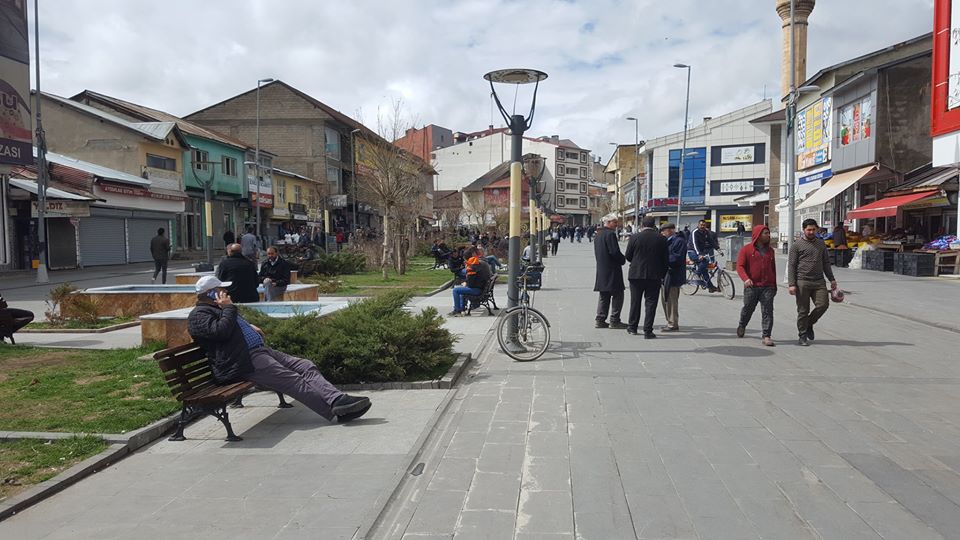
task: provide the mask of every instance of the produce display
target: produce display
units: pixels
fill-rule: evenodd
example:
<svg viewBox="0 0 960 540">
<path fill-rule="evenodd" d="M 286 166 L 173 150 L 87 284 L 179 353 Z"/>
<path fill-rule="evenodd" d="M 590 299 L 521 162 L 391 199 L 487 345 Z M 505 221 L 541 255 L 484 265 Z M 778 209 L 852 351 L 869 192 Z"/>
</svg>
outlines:
<svg viewBox="0 0 960 540">
<path fill-rule="evenodd" d="M 950 245 L 956 245 L 958 241 L 957 235 L 945 235 L 923 245 L 923 249 L 929 250 L 946 251 L 952 249 Z"/>
</svg>

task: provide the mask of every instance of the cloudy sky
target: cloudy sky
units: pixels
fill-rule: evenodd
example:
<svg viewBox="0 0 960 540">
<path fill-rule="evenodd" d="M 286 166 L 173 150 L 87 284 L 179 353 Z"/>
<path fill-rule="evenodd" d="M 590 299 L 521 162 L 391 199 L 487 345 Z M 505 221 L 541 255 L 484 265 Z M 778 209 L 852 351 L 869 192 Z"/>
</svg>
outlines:
<svg viewBox="0 0 960 540">
<path fill-rule="evenodd" d="M 410 120 L 417 125 L 432 123 L 462 131 L 480 130 L 491 124 L 491 101 L 482 73 L 502 67 L 535 67 L 550 74 L 541 87 L 533 135 L 560 134 L 608 159 L 612 148 L 607 142 L 633 143 L 634 126 L 622 118 L 639 115 L 641 138 L 651 138 L 682 130 L 684 72 L 671 67 L 676 61 L 692 64 L 691 119 L 718 115 L 778 94 L 781 28 L 772 0 L 376 0 L 41 0 L 40 13 L 42 89 L 66 96 L 88 89 L 184 115 L 251 88 L 258 78 L 272 77 L 283 80 L 343 112 L 373 125 L 377 110 L 402 97 Z M 928 32 L 932 26 L 932 0 L 820 0 L 811 18 L 808 75 L 825 66 Z M 529 101 L 521 92 L 516 109 L 526 111 Z M 513 90 L 504 91 L 507 108 L 513 107 Z"/>
</svg>

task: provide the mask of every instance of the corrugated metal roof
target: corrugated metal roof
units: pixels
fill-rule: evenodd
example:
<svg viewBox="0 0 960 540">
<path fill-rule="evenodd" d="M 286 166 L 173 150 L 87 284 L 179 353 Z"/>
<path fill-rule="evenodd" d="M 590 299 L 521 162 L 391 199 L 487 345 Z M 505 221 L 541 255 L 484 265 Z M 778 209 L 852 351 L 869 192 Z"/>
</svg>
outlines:
<svg viewBox="0 0 960 540">
<path fill-rule="evenodd" d="M 938 188 L 943 185 L 958 178 L 958 173 L 956 168 L 952 167 L 932 167 L 921 169 L 917 174 L 908 174 L 904 183 L 893 187 L 887 190 L 884 194 L 889 194 L 916 191 L 926 191 Z"/>
<path fill-rule="evenodd" d="M 124 183 L 136 185 L 143 187 L 148 187 L 152 184 L 149 180 L 127 173 L 59 154 L 52 152 L 47 152 L 46 157 L 48 162 L 83 171 L 101 178 Z"/>
<path fill-rule="evenodd" d="M 176 125 L 174 122 L 138 122 L 129 124 L 141 132 L 147 133 L 158 139 L 165 139 L 167 135 L 169 135 Z"/>
<path fill-rule="evenodd" d="M 164 141 L 177 124 L 171 122 L 148 122 L 134 123 L 100 109 L 45 92 L 43 92 L 43 96 L 55 102 L 74 109 L 99 118 L 105 121 L 121 127 L 135 131 L 155 140 Z M 180 133 L 175 133 L 182 145 L 187 146 Z"/>
<path fill-rule="evenodd" d="M 46 197 L 52 199 L 58 199 L 82 201 L 93 201 L 97 199 L 86 197 L 48 186 L 46 190 Z M 10 178 L 10 184 L 37 196 L 39 189 L 38 185 L 36 181 L 23 178 Z"/>
</svg>

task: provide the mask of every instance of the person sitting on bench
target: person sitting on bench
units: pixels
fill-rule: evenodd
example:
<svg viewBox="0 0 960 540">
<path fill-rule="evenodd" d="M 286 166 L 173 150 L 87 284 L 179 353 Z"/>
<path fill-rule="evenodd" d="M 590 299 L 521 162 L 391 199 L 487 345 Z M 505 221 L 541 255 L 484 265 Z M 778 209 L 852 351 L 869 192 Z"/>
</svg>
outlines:
<svg viewBox="0 0 960 540">
<path fill-rule="evenodd" d="M 438 268 L 447 263 L 452 253 L 445 243 L 438 239 L 434 239 L 431 251 L 435 259 L 434 268 Z"/>
<path fill-rule="evenodd" d="M 482 252 L 479 248 L 471 247 L 465 251 L 466 261 L 466 282 L 464 286 L 453 287 L 453 292 L 454 310 L 448 314 L 452 317 L 457 317 L 462 316 L 466 308 L 464 302 L 464 296 L 477 296 L 481 294 L 492 276 L 492 272 L 489 265 L 482 257 Z"/>
<path fill-rule="evenodd" d="M 456 277 L 460 281 L 464 281 L 466 278 L 466 263 L 464 255 L 464 247 L 458 247 L 450 256 L 448 260 L 448 268 Z"/>
<path fill-rule="evenodd" d="M 242 380 L 250 381 L 262 388 L 288 395 L 331 422 L 335 417 L 340 424 L 363 416 L 371 406 L 369 398 L 346 395 L 326 380 L 313 362 L 277 351 L 267 346 L 262 331 L 242 318 L 226 292 L 229 282 L 222 282 L 214 276 L 204 276 L 194 285 L 199 300 L 188 317 L 188 331 L 192 338 L 206 351 L 216 383 L 221 385 Z"/>
<path fill-rule="evenodd" d="M 0 294 L 0 342 L 4 342 L 6 338 L 10 339 L 11 343 L 15 343 L 13 335 L 15 333 L 34 320 L 34 313 L 29 311 L 10 307 Z"/>
</svg>

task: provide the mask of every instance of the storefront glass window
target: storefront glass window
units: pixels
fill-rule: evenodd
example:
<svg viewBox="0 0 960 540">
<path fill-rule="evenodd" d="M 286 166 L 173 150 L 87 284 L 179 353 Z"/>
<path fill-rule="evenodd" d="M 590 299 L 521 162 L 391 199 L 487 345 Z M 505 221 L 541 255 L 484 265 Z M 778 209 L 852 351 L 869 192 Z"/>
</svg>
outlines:
<svg viewBox="0 0 960 540">
<path fill-rule="evenodd" d="M 705 199 L 706 177 L 706 147 L 688 148 L 684 164 L 684 177 L 682 197 L 684 204 L 702 204 Z M 668 197 L 677 197 L 681 150 L 670 150 L 669 157 L 669 192 Z"/>
</svg>

